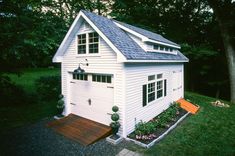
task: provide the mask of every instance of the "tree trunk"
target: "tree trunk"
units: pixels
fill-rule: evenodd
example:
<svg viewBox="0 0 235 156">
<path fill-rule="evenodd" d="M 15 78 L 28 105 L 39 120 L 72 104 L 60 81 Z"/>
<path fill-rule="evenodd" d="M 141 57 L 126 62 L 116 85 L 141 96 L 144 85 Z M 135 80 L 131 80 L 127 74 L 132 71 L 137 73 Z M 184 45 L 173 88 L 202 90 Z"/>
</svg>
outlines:
<svg viewBox="0 0 235 156">
<path fill-rule="evenodd" d="M 235 103 L 235 50 L 232 44 L 232 39 L 231 41 L 228 25 L 227 23 L 224 23 L 220 20 L 218 20 L 220 28 L 222 38 L 224 46 L 227 59 L 228 68 L 229 72 L 230 84 L 230 88 L 231 102 L 234 103 Z"/>
<path fill-rule="evenodd" d="M 212 8 L 217 19 L 221 33 L 222 38 L 226 55 L 229 73 L 230 85 L 230 94 L 231 102 L 234 103 L 235 103 L 235 49 L 233 43 L 233 37 L 235 24 L 234 23 L 234 17 L 232 13 L 234 11 L 234 7 L 231 7 L 235 4 L 233 2 L 229 0 L 225 1 L 215 0 L 208 0 L 209 4 Z"/>
</svg>

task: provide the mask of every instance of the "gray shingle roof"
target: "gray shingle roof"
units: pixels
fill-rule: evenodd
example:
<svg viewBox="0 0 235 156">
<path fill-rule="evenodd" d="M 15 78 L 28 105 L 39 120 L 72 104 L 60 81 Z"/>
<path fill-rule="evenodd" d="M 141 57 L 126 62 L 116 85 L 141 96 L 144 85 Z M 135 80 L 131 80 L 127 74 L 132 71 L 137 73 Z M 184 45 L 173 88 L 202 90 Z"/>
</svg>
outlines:
<svg viewBox="0 0 235 156">
<path fill-rule="evenodd" d="M 122 22 L 116 21 L 118 23 L 124 26 L 125 27 L 130 29 L 142 35 L 147 37 L 148 38 L 153 40 L 158 41 L 165 43 L 167 43 L 172 45 L 179 46 L 179 45 L 167 39 L 160 35 L 144 29 L 130 25 Z"/>
<path fill-rule="evenodd" d="M 154 52 L 146 52 L 124 31 L 116 25 L 113 21 L 113 20 L 95 14 L 87 11 L 82 10 L 82 11 L 93 23 L 112 43 L 126 58 L 128 60 L 175 60 L 180 61 L 178 60 L 186 61 L 188 60 L 182 53 L 178 52 L 177 55 L 160 53 Z"/>
</svg>

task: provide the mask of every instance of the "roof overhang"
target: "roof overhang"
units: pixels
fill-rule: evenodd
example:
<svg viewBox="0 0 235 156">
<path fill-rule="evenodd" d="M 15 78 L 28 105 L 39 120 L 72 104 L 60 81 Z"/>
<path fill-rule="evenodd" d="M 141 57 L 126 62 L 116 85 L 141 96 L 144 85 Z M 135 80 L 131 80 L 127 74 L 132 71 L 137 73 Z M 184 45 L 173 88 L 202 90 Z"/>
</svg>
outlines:
<svg viewBox="0 0 235 156">
<path fill-rule="evenodd" d="M 116 52 L 117 56 L 118 63 L 119 62 L 125 62 L 126 60 L 126 58 L 114 45 L 97 27 L 96 26 L 81 10 L 77 16 L 69 29 L 69 30 L 64 38 L 57 51 L 53 58 L 53 62 L 62 62 L 62 59 L 65 52 L 67 48 L 67 47 L 71 42 L 74 37 L 74 32 L 73 32 L 76 26 L 80 27 L 79 23 L 77 26 L 77 24 L 78 22 L 81 17 L 88 23 L 89 23 L 92 28 L 101 36 L 112 49 Z"/>
<path fill-rule="evenodd" d="M 147 62 L 152 63 L 185 63 L 190 61 L 188 60 L 128 60 L 124 62 L 140 63 L 149 63 Z"/>
<path fill-rule="evenodd" d="M 142 41 L 143 42 L 149 42 L 156 43 L 162 45 L 163 45 L 174 48 L 180 49 L 182 47 L 171 44 L 166 43 L 154 40 L 151 39 L 141 34 L 126 27 L 122 25 L 117 22 L 114 21 L 115 24 L 122 29 L 130 33 L 135 36 L 140 38 Z"/>
</svg>

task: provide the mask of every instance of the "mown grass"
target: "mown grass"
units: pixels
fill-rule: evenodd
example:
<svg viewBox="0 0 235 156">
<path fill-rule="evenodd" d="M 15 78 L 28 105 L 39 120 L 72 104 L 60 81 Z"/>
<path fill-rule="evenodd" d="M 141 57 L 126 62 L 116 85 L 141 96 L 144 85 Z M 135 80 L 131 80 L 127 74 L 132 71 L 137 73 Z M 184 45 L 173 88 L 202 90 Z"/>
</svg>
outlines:
<svg viewBox="0 0 235 156">
<path fill-rule="evenodd" d="M 49 117 L 50 117 L 56 114 L 56 107 L 57 101 L 53 100 L 42 101 L 36 97 L 37 95 L 35 88 L 36 88 L 35 83 L 36 80 L 42 76 L 48 76 L 59 75 L 60 73 L 59 69 L 50 69 L 44 68 L 46 69 L 30 69 L 24 70 L 21 76 L 13 75 L 15 74 L 10 74 L 9 76 L 12 80 L 14 82 L 18 85 L 22 86 L 25 91 L 29 96 L 29 98 L 35 98 L 32 103 L 22 103 L 19 105 L 15 105 L 13 104 L 9 106 L 5 105 L 1 106 L 0 109 L 0 128 L 0 132 L 4 132 L 15 128 L 21 126 L 25 125 L 30 124 L 44 118 Z M 12 95 L 12 99 L 13 98 L 18 95 Z M 33 100 L 28 100 L 31 101 Z"/>
<path fill-rule="evenodd" d="M 216 107 L 212 106 L 210 102 L 215 101 L 216 99 L 209 97 L 187 92 L 184 98 L 190 99 L 193 103 L 197 104 L 201 107 L 199 112 L 195 115 L 191 115 L 183 121 L 183 123 L 174 130 L 165 138 L 159 143 L 149 149 L 141 151 L 146 155 L 152 155 L 169 156 L 173 155 L 180 156 L 193 155 L 197 156 L 204 155 L 216 155 L 220 156 L 231 155 L 235 155 L 235 105 L 230 105 L 232 106 L 228 108 L 224 108 Z M 228 105 L 230 103 L 225 101 Z"/>
<path fill-rule="evenodd" d="M 45 68 L 32 68 L 28 69 L 25 69 L 19 76 L 15 74 L 9 74 L 9 76 L 13 82 L 14 82 L 18 85 L 22 85 L 26 92 L 31 93 L 35 92 L 35 80 L 41 77 L 42 76 L 51 76 L 58 75 L 60 74 L 60 70 L 57 68 L 53 69 Z"/>
</svg>

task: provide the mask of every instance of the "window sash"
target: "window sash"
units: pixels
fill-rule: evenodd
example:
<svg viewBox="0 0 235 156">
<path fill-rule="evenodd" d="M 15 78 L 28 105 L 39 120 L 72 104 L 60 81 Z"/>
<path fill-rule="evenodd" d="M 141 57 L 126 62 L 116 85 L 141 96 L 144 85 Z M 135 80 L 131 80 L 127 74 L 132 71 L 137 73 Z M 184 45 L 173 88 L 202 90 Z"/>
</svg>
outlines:
<svg viewBox="0 0 235 156">
<path fill-rule="evenodd" d="M 112 80 L 111 75 L 104 75 L 92 74 L 92 81 L 95 82 L 108 83 L 112 83 Z"/>
<path fill-rule="evenodd" d="M 88 81 L 88 75 L 86 74 L 79 74 L 73 73 L 73 79 L 78 80 Z"/>
<path fill-rule="evenodd" d="M 149 95 L 147 95 L 148 103 L 155 100 L 155 90 L 156 86 L 155 88 L 155 82 L 153 82 L 151 83 L 148 84 L 147 94 Z"/>
<path fill-rule="evenodd" d="M 98 53 L 99 38 L 98 33 L 94 32 L 90 33 L 89 34 L 89 53 Z"/>
<path fill-rule="evenodd" d="M 143 102 L 143 106 L 144 106 L 151 102 L 166 96 L 167 94 L 167 88 L 166 90 L 167 84 L 167 79 L 163 79 L 163 74 L 155 74 L 157 75 L 152 75 L 148 76 L 148 83 L 144 85 L 143 86 Z"/>
<path fill-rule="evenodd" d="M 80 54 L 85 54 L 86 52 L 86 34 L 80 34 L 82 35 L 77 35 L 77 53 Z"/>
</svg>

